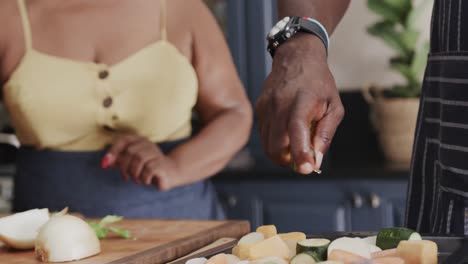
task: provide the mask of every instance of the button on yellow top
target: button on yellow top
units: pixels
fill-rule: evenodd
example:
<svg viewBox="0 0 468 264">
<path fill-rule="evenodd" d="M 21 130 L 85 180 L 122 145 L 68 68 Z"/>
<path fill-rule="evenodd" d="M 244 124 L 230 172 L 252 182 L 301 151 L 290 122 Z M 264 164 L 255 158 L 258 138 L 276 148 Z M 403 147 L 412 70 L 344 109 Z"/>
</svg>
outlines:
<svg viewBox="0 0 468 264">
<path fill-rule="evenodd" d="M 103 70 L 99 71 L 98 77 L 101 79 L 106 79 L 109 75 L 109 71 L 107 70 Z"/>
</svg>

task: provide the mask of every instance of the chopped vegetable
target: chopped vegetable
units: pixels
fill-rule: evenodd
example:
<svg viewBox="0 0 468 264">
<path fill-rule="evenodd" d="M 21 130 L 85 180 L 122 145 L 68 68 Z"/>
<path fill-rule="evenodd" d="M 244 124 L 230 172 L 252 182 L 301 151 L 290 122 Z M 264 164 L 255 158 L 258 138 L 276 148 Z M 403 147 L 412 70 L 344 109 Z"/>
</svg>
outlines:
<svg viewBox="0 0 468 264">
<path fill-rule="evenodd" d="M 101 252 L 100 243 L 95 233 L 86 222 L 79 218 L 71 215 L 57 215 L 50 218 L 50 219 L 46 224 L 41 227 L 35 242 L 35 251 L 38 258 L 39 259 L 44 262 L 61 262 L 77 260 L 92 256 Z"/>
<path fill-rule="evenodd" d="M 432 241 L 424 240 L 414 241 L 401 241 L 397 248 L 397 253 L 405 262 L 405 264 L 437 264 L 438 258 L 437 260 L 438 251 L 437 244 Z"/>
<path fill-rule="evenodd" d="M 108 233 L 114 233 L 126 239 L 131 238 L 131 234 L 130 231 L 122 228 L 114 227 L 105 227 L 109 224 L 110 224 L 121 221 L 124 218 L 121 216 L 109 215 L 105 217 L 98 223 L 94 222 L 87 222 L 94 231 L 99 239 L 102 239 L 106 237 Z"/>
<path fill-rule="evenodd" d="M 377 252 L 371 253 L 371 256 L 374 260 L 374 258 L 389 257 L 396 257 L 398 256 L 396 248 L 392 249 L 389 249 Z"/>
<path fill-rule="evenodd" d="M 370 259 L 371 255 L 369 245 L 361 239 L 359 238 L 342 237 L 332 241 L 328 247 L 328 256 L 334 250 L 338 249 L 339 250 L 345 251 L 353 254 L 361 256 L 361 257 L 366 259 Z"/>
<path fill-rule="evenodd" d="M 290 256 L 289 254 L 289 259 L 292 259 L 296 254 L 296 252 L 297 242 L 293 240 L 283 240 L 288 247 L 289 248 Z"/>
<path fill-rule="evenodd" d="M 248 260 L 249 258 L 250 252 L 250 248 L 255 244 L 239 244 L 233 248 L 232 253 L 232 254 L 236 256 L 242 260 Z"/>
<path fill-rule="evenodd" d="M 276 226 L 272 225 L 263 225 L 265 226 L 261 226 L 256 229 L 256 232 L 262 233 L 264 235 L 265 239 L 269 238 L 273 236 L 277 235 L 277 231 Z"/>
<path fill-rule="evenodd" d="M 238 246 L 240 244 L 251 244 L 259 242 L 265 239 L 265 237 L 263 233 L 257 232 L 253 232 L 243 236 L 238 242 Z"/>
<path fill-rule="evenodd" d="M 30 249 L 34 248 L 35 239 L 41 226 L 43 226 L 49 219 L 49 209 L 33 209 L 31 210 L 25 211 L 1 218 L 0 219 L 0 240 L 8 246 L 12 248 L 19 249 Z"/>
<path fill-rule="evenodd" d="M 374 245 L 368 245 L 369 249 L 369 252 L 372 254 L 373 253 L 382 251 L 383 250 L 378 247 Z"/>
<path fill-rule="evenodd" d="M 396 257 L 381 257 L 383 258 L 379 258 L 373 259 L 373 262 L 371 263 L 378 264 L 405 264 L 405 262 L 402 258 Z"/>
<path fill-rule="evenodd" d="M 386 228 L 379 231 L 376 241 L 376 245 L 383 250 L 387 249 L 396 248 L 400 241 L 407 240 L 422 240 L 420 234 L 410 229 L 401 227 L 394 228 Z"/>
<path fill-rule="evenodd" d="M 362 238 L 362 240 L 370 245 L 374 245 L 375 247 L 376 243 L 377 236 L 370 236 L 368 237 Z"/>
<path fill-rule="evenodd" d="M 298 254 L 302 253 L 307 252 L 313 253 L 316 257 L 317 262 L 318 261 L 322 261 L 326 260 L 327 256 L 327 250 L 330 243 L 330 240 L 326 239 L 306 239 L 308 240 L 303 240 L 298 242 L 297 244 L 296 253 Z"/>
<path fill-rule="evenodd" d="M 303 253 L 299 253 L 292 259 L 290 263 L 293 264 L 313 264 L 317 263 L 317 259 L 311 254 Z"/>
<path fill-rule="evenodd" d="M 226 254 L 222 253 L 214 256 L 207 260 L 206 264 L 227 264 L 227 258 Z"/>
<path fill-rule="evenodd" d="M 342 250 L 338 249 L 333 249 L 328 256 L 328 260 L 333 261 L 340 261 L 346 263 L 346 264 L 356 262 L 358 263 L 366 260 L 366 258 L 364 258 L 361 256 Z"/>
<path fill-rule="evenodd" d="M 241 261 L 237 256 L 230 254 L 226 254 L 226 263 L 229 264 L 237 264 Z"/>
<path fill-rule="evenodd" d="M 250 264 L 288 264 L 288 262 L 281 258 L 277 257 L 268 257 L 264 258 L 250 262 Z"/>
<path fill-rule="evenodd" d="M 196 258 L 188 260 L 185 264 L 204 264 L 208 261 L 207 260 L 206 258 Z"/>
<path fill-rule="evenodd" d="M 288 259 L 290 254 L 288 246 L 285 243 L 278 235 L 269 238 L 255 244 L 250 247 L 249 254 L 249 260 L 256 260 L 261 259 L 267 257 L 278 257 L 284 259 Z"/>
<path fill-rule="evenodd" d="M 306 235 L 304 233 L 300 232 L 289 232 L 291 233 L 286 233 L 278 234 L 279 237 L 284 240 L 290 240 L 297 241 L 295 242 L 301 241 L 306 239 Z"/>
</svg>

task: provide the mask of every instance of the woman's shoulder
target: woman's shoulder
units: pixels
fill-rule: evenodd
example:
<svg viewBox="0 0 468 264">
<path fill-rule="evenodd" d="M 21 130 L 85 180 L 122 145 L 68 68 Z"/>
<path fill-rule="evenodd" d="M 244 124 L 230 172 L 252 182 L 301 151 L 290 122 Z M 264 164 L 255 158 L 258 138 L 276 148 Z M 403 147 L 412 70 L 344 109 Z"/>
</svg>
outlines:
<svg viewBox="0 0 468 264">
<path fill-rule="evenodd" d="M 7 40 L 12 36 L 12 33 L 16 32 L 21 24 L 20 23 L 20 16 L 19 11 L 16 0 L 9 0 L 7 1 L 0 1 L 0 25 L 7 25 L 6 27 L 2 27 L 0 31 L 0 55 L 2 51 L 3 52 L 6 45 Z"/>
</svg>

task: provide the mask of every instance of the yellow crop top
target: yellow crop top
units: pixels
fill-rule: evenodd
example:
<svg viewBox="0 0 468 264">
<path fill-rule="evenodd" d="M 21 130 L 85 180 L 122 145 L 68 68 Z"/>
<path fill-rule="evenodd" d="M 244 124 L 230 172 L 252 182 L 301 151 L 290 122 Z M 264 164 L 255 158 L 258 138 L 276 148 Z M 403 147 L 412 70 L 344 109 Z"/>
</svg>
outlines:
<svg viewBox="0 0 468 264">
<path fill-rule="evenodd" d="M 4 103 L 21 144 L 34 146 L 40 149 L 50 149 L 72 151 L 98 150 L 110 144 L 118 133 L 134 133 L 148 138 L 155 143 L 180 139 L 188 136 L 191 132 L 191 113 L 197 99 L 198 81 L 196 73 L 189 60 L 179 52 L 177 48 L 166 40 L 166 21 L 165 0 L 161 0 L 161 39 L 149 45 L 114 65 L 109 65 L 76 61 L 46 54 L 33 49 L 29 19 L 24 0 L 17 0 L 23 25 L 26 51 L 20 63 L 4 86 Z"/>
</svg>

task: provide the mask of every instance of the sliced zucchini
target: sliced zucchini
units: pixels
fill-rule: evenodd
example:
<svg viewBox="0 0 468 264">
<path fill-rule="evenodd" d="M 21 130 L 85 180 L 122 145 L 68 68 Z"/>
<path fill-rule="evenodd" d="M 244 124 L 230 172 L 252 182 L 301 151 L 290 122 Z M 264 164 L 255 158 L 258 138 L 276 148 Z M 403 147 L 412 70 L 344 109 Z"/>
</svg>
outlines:
<svg viewBox="0 0 468 264">
<path fill-rule="evenodd" d="M 296 248 L 296 254 L 299 254 L 305 252 L 311 252 L 315 254 L 318 259 L 316 260 L 321 261 L 326 260 L 327 252 L 328 247 L 330 243 L 330 240 L 326 239 L 307 239 L 298 242 Z"/>
<path fill-rule="evenodd" d="M 301 253 L 296 255 L 291 261 L 290 264 L 314 264 L 318 262 L 316 258 L 315 258 L 313 254 L 308 254 L 306 251 L 305 253 Z"/>
<path fill-rule="evenodd" d="M 394 228 L 387 228 L 380 230 L 377 236 L 376 242 L 376 246 L 383 250 L 395 248 L 397 247 L 400 241 L 405 240 L 422 240 L 420 234 L 410 229 L 402 227 L 396 227 Z"/>
</svg>

